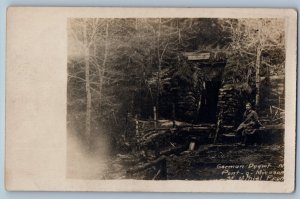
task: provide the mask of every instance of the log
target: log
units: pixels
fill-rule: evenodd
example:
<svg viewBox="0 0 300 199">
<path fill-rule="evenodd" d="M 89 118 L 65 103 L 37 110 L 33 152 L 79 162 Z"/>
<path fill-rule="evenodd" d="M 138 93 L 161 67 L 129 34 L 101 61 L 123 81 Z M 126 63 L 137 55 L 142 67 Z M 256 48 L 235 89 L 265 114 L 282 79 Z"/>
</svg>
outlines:
<svg viewBox="0 0 300 199">
<path fill-rule="evenodd" d="M 161 156 L 158 158 L 154 160 L 139 166 L 132 168 L 128 170 L 127 169 L 127 173 L 131 174 L 139 172 L 147 169 L 153 166 L 156 166 L 161 163 L 165 163 L 163 162 L 166 161 L 166 156 L 162 155 L 164 156 Z"/>
<path fill-rule="evenodd" d="M 271 106 L 272 108 L 277 110 L 285 112 L 284 111 L 284 109 L 279 108 L 275 106 Z"/>
<path fill-rule="evenodd" d="M 160 128 L 155 128 L 157 129 L 153 128 L 144 130 L 144 133 L 149 132 L 161 131 L 166 130 L 166 131 L 170 129 L 171 128 L 166 127 L 162 127 Z M 146 134 L 145 133 L 145 135 L 146 135 Z"/>
<path fill-rule="evenodd" d="M 200 131 L 198 132 L 203 131 L 207 131 L 212 129 L 213 128 L 215 127 L 203 127 L 197 126 L 199 127 L 185 127 L 180 129 L 183 131 Z"/>
<path fill-rule="evenodd" d="M 170 134 L 171 132 L 172 131 L 162 130 L 164 131 L 155 132 L 151 132 L 146 134 L 142 137 L 141 141 L 144 141 L 142 142 L 154 139 L 159 136 L 164 135 L 169 132 Z"/>
<path fill-rule="evenodd" d="M 200 134 L 204 133 L 208 133 L 212 130 L 216 128 L 216 125 L 214 124 L 203 124 L 199 125 L 188 125 L 176 126 L 176 128 L 158 128 L 155 132 L 155 129 L 152 129 L 152 132 L 147 132 L 149 133 L 144 134 L 140 140 L 140 144 L 144 145 L 149 143 L 154 142 L 158 139 L 162 137 L 177 136 L 181 134 L 185 134 L 190 132 L 194 133 L 198 133 Z"/>
<path fill-rule="evenodd" d="M 168 149 L 161 152 L 160 151 L 160 155 L 165 155 L 167 156 L 173 154 L 180 154 L 181 152 L 186 150 L 187 148 L 187 146 L 183 145 L 185 146 L 181 146 L 174 148 Z"/>
</svg>

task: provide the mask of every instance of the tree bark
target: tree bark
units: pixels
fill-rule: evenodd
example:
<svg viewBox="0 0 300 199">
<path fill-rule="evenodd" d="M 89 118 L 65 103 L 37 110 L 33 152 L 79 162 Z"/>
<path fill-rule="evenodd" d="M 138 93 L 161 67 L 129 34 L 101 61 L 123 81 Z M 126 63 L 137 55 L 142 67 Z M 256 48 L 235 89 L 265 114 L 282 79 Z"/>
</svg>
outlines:
<svg viewBox="0 0 300 199">
<path fill-rule="evenodd" d="M 87 24 L 85 20 L 83 33 L 84 39 L 84 48 L 85 46 L 84 53 L 85 72 L 86 88 L 86 97 L 87 101 L 86 106 L 86 120 L 85 125 L 86 123 L 85 135 L 88 142 L 90 141 L 91 129 L 91 114 L 92 100 L 90 84 L 90 73 L 89 54 L 89 47 L 87 39 Z"/>
<path fill-rule="evenodd" d="M 157 88 L 156 105 L 156 109 L 158 115 L 159 109 L 159 100 L 161 83 L 161 62 L 160 47 L 161 25 L 161 18 L 159 18 L 158 30 L 157 43 L 157 52 L 158 64 L 157 81 Z"/>
<path fill-rule="evenodd" d="M 261 85 L 260 78 L 260 73 L 261 57 L 261 51 L 262 51 L 260 47 L 257 48 L 256 59 L 255 65 L 256 69 L 256 104 L 255 104 L 257 108 L 259 107 L 260 103 L 260 83 Z"/>
<path fill-rule="evenodd" d="M 99 104 L 100 104 L 99 108 L 101 109 L 103 93 L 103 86 L 104 78 L 106 67 L 107 58 L 108 52 L 108 39 L 109 31 L 108 33 L 109 24 L 107 19 L 106 23 L 105 36 L 105 42 L 104 53 L 104 57 L 102 65 L 102 68 L 99 68 L 99 99 Z"/>
</svg>

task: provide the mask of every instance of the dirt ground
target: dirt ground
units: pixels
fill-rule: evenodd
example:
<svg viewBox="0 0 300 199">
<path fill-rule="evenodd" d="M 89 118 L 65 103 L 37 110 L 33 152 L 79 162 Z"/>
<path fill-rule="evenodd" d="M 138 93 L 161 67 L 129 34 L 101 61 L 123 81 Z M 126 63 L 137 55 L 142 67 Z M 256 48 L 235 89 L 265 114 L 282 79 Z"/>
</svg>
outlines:
<svg viewBox="0 0 300 199">
<path fill-rule="evenodd" d="M 260 146 L 240 146 L 223 146 L 213 147 L 208 150 L 206 150 L 199 152 L 192 152 L 177 156 L 171 156 L 168 162 L 168 179 L 193 180 L 212 180 L 221 179 L 244 180 L 263 180 L 282 181 L 283 175 L 283 147 L 278 145 Z"/>
<path fill-rule="evenodd" d="M 279 145 L 244 146 L 240 145 L 219 145 L 215 146 L 211 145 L 203 146 L 194 151 L 185 151 L 177 155 L 173 155 L 167 156 L 167 179 L 170 180 L 249 180 L 272 181 L 283 181 L 284 159 L 284 151 L 283 146 Z M 130 178 L 135 179 L 139 179 L 152 180 L 157 173 L 157 170 L 154 166 L 130 176 L 127 175 L 126 171 L 130 168 L 146 162 L 138 161 L 131 159 L 124 155 L 119 154 L 109 162 L 106 172 L 101 178 L 108 179 L 126 179 Z"/>
</svg>

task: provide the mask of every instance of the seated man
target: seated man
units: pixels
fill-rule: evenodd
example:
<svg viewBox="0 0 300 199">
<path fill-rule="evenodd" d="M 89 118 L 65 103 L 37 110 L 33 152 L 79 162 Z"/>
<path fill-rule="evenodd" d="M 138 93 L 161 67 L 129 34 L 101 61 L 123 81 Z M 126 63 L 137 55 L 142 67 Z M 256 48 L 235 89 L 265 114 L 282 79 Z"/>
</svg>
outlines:
<svg viewBox="0 0 300 199">
<path fill-rule="evenodd" d="M 250 103 L 247 103 L 246 106 L 246 110 L 243 115 L 243 121 L 238 127 L 236 130 L 236 133 L 239 134 L 241 133 L 243 137 L 247 132 L 253 133 L 253 130 L 258 128 L 262 126 L 258 118 L 258 114 L 252 108 Z"/>
</svg>

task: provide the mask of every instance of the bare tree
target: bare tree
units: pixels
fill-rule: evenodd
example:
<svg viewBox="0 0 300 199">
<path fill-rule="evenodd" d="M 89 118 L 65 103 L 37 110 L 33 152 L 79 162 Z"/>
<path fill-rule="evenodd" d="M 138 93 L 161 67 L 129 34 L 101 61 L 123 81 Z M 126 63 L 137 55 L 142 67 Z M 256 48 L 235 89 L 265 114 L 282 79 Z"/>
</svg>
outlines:
<svg viewBox="0 0 300 199">
<path fill-rule="evenodd" d="M 85 18 L 83 19 L 79 19 L 73 20 L 69 23 L 69 27 L 73 37 L 73 41 L 77 42 L 78 50 L 83 57 L 84 63 L 85 79 L 84 79 L 86 95 L 86 108 L 85 131 L 85 135 L 88 142 L 90 141 L 91 131 L 91 123 L 92 101 L 92 94 L 91 89 L 92 91 L 90 75 L 91 77 L 90 70 L 90 59 L 91 55 L 90 50 L 92 44 L 94 43 L 98 28 L 98 19 L 89 19 Z M 80 80 L 80 77 L 72 76 L 75 78 L 79 78 Z"/>
<path fill-rule="evenodd" d="M 247 71 L 245 80 L 249 81 L 249 77 L 252 71 L 255 71 L 256 103 L 257 108 L 260 103 L 260 96 L 261 98 L 260 90 L 261 84 L 260 75 L 262 63 L 261 57 L 263 52 L 266 52 L 275 48 L 284 48 L 284 21 L 281 19 L 226 19 L 224 20 L 219 20 L 219 23 L 223 26 L 224 30 L 228 31 L 230 34 L 231 43 L 228 49 L 232 51 L 231 57 L 235 57 L 236 63 L 238 67 L 247 67 L 242 69 L 243 71 Z"/>
</svg>

